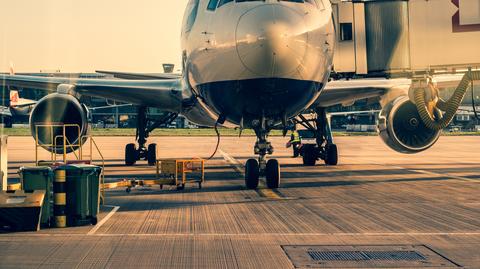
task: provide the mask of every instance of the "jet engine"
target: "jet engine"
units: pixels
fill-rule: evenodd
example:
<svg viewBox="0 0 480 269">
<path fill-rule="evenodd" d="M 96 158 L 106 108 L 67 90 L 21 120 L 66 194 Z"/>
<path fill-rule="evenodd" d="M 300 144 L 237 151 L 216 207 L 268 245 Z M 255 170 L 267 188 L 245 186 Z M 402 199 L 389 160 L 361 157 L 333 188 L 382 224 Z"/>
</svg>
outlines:
<svg viewBox="0 0 480 269">
<path fill-rule="evenodd" d="M 39 101 L 32 111 L 30 117 L 30 126 L 32 135 L 42 147 L 51 152 L 55 152 L 60 154 L 64 152 L 64 141 L 66 141 L 66 152 L 69 153 L 76 150 L 86 140 L 81 138 L 89 132 L 89 112 L 87 108 L 79 102 L 79 100 L 73 96 L 68 94 L 53 93 L 46 96 Z M 65 131 L 65 137 L 62 135 Z"/>
<path fill-rule="evenodd" d="M 397 152 L 411 154 L 423 151 L 434 145 L 440 136 L 441 130 L 439 131 L 429 129 L 423 122 L 415 105 L 409 100 L 408 96 L 403 96 L 396 99 L 385 106 L 380 114 L 378 122 L 378 128 L 380 136 L 385 143 L 391 148 Z M 436 113 L 440 113 L 438 110 Z"/>
</svg>

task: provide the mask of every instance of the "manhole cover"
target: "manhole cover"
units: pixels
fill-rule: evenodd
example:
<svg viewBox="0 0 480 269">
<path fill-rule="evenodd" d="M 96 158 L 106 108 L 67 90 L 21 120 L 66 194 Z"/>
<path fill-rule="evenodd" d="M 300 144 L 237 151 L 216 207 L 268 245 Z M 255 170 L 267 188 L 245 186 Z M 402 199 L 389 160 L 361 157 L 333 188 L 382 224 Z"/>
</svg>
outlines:
<svg viewBox="0 0 480 269">
<path fill-rule="evenodd" d="M 430 267 L 443 268 L 456 268 L 460 266 L 424 245 L 360 245 L 356 246 L 281 246 L 296 268 L 403 268 L 426 268 Z"/>
</svg>

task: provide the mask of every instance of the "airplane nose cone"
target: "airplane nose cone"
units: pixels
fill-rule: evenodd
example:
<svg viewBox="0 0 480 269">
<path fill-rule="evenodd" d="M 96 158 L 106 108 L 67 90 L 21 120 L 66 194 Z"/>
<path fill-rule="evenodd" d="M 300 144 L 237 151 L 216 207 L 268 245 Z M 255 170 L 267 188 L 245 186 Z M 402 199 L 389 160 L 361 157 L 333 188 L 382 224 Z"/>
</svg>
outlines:
<svg viewBox="0 0 480 269">
<path fill-rule="evenodd" d="M 238 23 L 236 31 L 236 43 L 238 55 L 244 66 L 253 73 L 262 76 L 277 76 L 289 74 L 296 71 L 302 63 L 307 51 L 308 39 L 308 35 L 302 15 L 292 9 L 281 5 L 263 5 L 252 9 L 243 14 Z"/>
</svg>

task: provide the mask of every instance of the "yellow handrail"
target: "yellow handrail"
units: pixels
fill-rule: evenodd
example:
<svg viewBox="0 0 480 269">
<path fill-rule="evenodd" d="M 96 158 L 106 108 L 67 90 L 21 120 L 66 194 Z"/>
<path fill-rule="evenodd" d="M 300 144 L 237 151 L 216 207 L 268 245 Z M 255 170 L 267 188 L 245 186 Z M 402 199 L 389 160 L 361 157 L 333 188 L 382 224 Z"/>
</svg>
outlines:
<svg viewBox="0 0 480 269">
<path fill-rule="evenodd" d="M 57 146 L 57 141 L 59 138 L 63 138 L 63 162 L 66 162 L 67 156 L 67 147 L 70 147 L 76 158 L 80 160 L 81 159 L 82 145 L 81 129 L 79 125 L 75 124 L 35 124 L 35 161 L 38 166 L 38 147 L 52 147 L 51 152 L 50 150 L 51 156 L 51 161 L 56 161 L 58 153 L 57 152 L 58 144 Z M 66 136 L 66 132 L 67 128 L 76 128 L 78 132 L 79 139 L 78 144 L 73 144 L 69 142 Z M 39 128 L 47 128 L 50 130 L 51 138 L 50 143 L 41 143 L 39 139 Z M 62 128 L 63 133 L 62 135 L 58 135 L 54 137 L 54 131 L 53 133 L 54 128 Z M 75 147 L 79 147 L 80 155 L 75 154 Z"/>
<path fill-rule="evenodd" d="M 93 146 L 95 146 L 96 151 L 100 157 L 101 159 L 102 164 L 102 168 L 100 176 L 101 184 L 101 194 L 104 199 L 105 195 L 105 188 L 104 190 L 105 182 L 105 173 L 104 175 L 105 167 L 105 159 L 92 135 L 86 135 L 81 138 L 89 140 L 90 156 L 90 163 L 93 163 Z M 83 156 L 80 158 L 83 159 Z"/>
<path fill-rule="evenodd" d="M 102 170 L 100 175 L 101 185 L 101 196 L 104 201 L 105 194 L 105 173 L 104 175 L 105 167 L 105 159 L 92 135 L 87 135 L 81 136 L 81 129 L 79 125 L 73 124 L 37 124 L 35 127 L 35 162 L 37 166 L 39 164 L 38 155 L 38 148 L 51 147 L 51 161 L 56 163 L 58 152 L 57 153 L 58 147 L 57 141 L 62 138 L 63 142 L 63 150 L 62 154 L 64 163 L 67 163 L 67 148 L 71 150 L 77 160 L 84 160 L 83 144 L 89 142 L 90 163 L 93 163 L 93 156 L 94 148 L 100 157 Z M 44 143 L 39 140 L 39 128 L 49 128 L 51 135 L 49 143 Z M 78 143 L 71 143 L 66 135 L 67 128 L 75 128 L 78 132 Z M 54 128 L 62 128 L 62 134 L 58 135 L 54 137 Z M 76 150 L 79 151 L 77 156 Z"/>
</svg>

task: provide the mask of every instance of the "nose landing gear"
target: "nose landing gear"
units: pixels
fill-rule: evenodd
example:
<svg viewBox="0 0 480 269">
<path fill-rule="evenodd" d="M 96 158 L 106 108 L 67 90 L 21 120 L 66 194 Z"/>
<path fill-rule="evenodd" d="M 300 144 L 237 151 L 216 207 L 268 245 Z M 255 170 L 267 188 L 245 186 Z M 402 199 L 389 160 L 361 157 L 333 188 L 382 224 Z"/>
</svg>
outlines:
<svg viewBox="0 0 480 269">
<path fill-rule="evenodd" d="M 256 189 L 259 184 L 259 180 L 260 176 L 265 176 L 266 182 L 267 187 L 273 189 L 280 187 L 280 167 L 279 162 L 275 159 L 266 160 L 266 155 L 272 155 L 274 150 L 270 142 L 267 140 L 269 131 L 265 128 L 259 128 L 255 130 L 257 137 L 257 141 L 255 145 L 254 150 L 255 154 L 259 155 L 258 160 L 254 159 L 250 159 L 246 162 L 245 169 L 245 184 L 248 189 Z"/>
<path fill-rule="evenodd" d="M 147 107 L 139 107 L 137 113 L 137 123 L 136 140 L 138 144 L 138 148 L 134 143 L 127 144 L 125 148 L 125 165 L 130 166 L 134 165 L 137 161 L 142 160 L 146 160 L 150 166 L 156 165 L 157 155 L 157 144 L 153 143 L 148 145 L 148 148 L 146 145 L 150 132 L 157 128 L 163 124 L 170 124 L 179 115 L 175 113 L 169 113 L 165 116 L 159 119 L 147 119 Z"/>
</svg>

